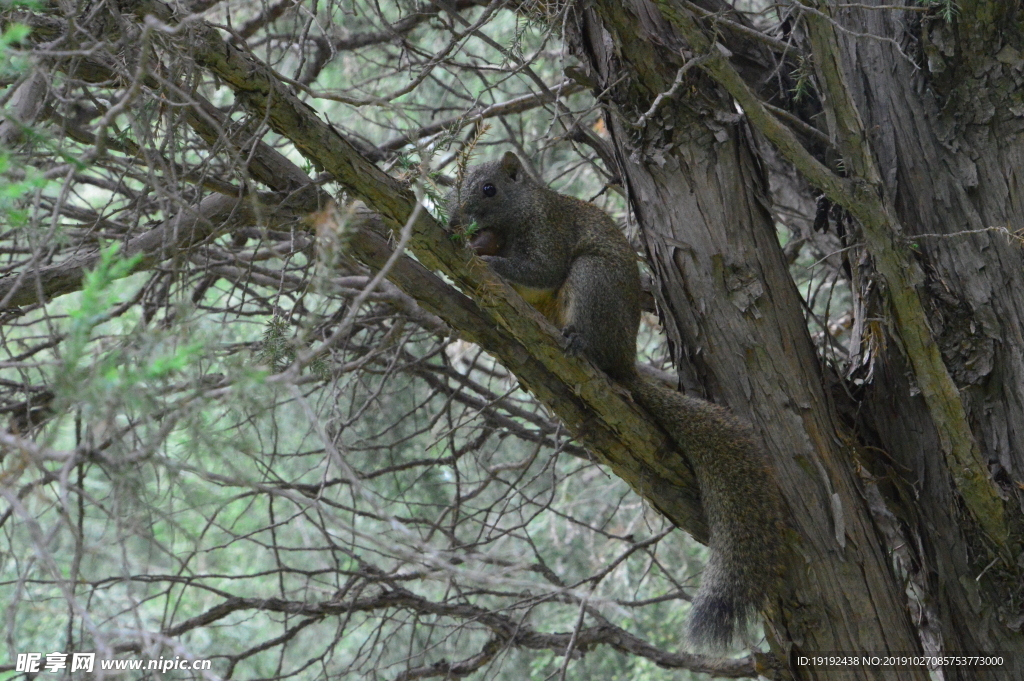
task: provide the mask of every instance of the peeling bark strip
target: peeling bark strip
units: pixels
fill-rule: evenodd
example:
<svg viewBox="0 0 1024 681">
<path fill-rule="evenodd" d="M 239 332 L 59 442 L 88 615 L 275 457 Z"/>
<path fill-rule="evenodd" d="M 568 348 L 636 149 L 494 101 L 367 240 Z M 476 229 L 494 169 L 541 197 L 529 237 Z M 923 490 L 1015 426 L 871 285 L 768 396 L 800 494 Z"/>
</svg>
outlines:
<svg viewBox="0 0 1024 681">
<path fill-rule="evenodd" d="M 905 233 L 893 211 L 883 200 L 884 192 L 881 177 L 871 153 L 861 121 L 838 63 L 839 51 L 827 3 L 806 16 L 820 80 L 826 87 L 825 100 L 838 145 L 858 182 L 837 177 L 805 150 L 793 133 L 775 119 L 753 93 L 679 0 L 655 0 L 662 12 L 698 52 L 709 55 L 702 67 L 738 101 L 753 125 L 778 147 L 784 156 L 831 199 L 845 208 L 863 225 L 868 249 L 886 282 L 898 337 L 913 366 L 914 374 L 939 433 L 944 455 L 956 486 L 974 518 L 1007 559 L 1012 559 L 1007 543 L 1008 535 L 1002 502 L 990 480 L 987 465 L 974 438 L 961 398 L 929 329 L 927 318 L 917 288 L 924 279 L 907 245 L 899 238 Z"/>
</svg>

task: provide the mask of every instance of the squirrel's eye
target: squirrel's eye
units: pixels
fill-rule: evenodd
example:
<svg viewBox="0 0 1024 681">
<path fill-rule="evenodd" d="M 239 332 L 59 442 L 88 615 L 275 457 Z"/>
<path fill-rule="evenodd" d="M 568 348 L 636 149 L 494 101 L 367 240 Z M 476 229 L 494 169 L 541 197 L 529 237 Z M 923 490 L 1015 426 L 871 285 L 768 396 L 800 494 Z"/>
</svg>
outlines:
<svg viewBox="0 0 1024 681">
<path fill-rule="evenodd" d="M 483 193 L 486 197 L 491 197 L 495 196 L 497 192 L 496 187 L 492 184 L 488 183 L 483 185 L 482 189 Z"/>
</svg>

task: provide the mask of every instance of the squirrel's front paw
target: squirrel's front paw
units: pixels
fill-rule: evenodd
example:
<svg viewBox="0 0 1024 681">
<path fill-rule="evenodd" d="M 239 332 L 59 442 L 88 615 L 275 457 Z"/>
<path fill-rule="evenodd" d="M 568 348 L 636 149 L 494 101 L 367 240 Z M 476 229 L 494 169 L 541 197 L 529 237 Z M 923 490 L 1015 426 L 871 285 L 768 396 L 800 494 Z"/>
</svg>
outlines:
<svg viewBox="0 0 1024 681">
<path fill-rule="evenodd" d="M 585 342 L 583 334 L 576 329 L 571 324 L 562 329 L 562 334 L 564 341 L 564 347 L 565 353 L 569 356 L 578 356 L 583 354 L 585 349 Z"/>
</svg>

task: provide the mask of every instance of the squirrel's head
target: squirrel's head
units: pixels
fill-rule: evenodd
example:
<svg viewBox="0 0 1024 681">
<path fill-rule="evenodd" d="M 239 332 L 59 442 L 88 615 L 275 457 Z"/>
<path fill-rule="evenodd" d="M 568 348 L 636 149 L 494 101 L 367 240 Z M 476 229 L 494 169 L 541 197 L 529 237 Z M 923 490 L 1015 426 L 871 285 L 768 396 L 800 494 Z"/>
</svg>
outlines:
<svg viewBox="0 0 1024 681">
<path fill-rule="evenodd" d="M 474 166 L 467 173 L 460 185 L 455 187 L 448 195 L 449 228 L 453 230 L 467 230 L 475 225 L 473 233 L 488 231 L 500 240 L 523 228 L 524 221 L 538 218 L 531 214 L 537 204 L 537 185 L 524 168 L 519 158 L 513 152 L 506 152 L 501 160 Z"/>
</svg>

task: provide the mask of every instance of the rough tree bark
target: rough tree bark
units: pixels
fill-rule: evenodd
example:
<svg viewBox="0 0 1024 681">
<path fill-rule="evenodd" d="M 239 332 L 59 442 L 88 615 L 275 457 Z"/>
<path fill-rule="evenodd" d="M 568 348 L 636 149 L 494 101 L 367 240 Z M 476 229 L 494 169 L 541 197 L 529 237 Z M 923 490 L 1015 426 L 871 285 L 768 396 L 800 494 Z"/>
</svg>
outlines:
<svg viewBox="0 0 1024 681">
<path fill-rule="evenodd" d="M 920 13 L 793 6 L 803 21 L 828 124 L 820 124 L 842 154 L 846 176 L 872 188 L 871 201 L 850 202 L 839 173 L 819 180 L 818 188 L 862 219 L 860 277 L 859 325 L 872 315 L 886 317 L 887 346 L 876 356 L 873 379 L 851 407 L 847 398 L 832 402 L 832 368 L 821 367 L 809 341 L 800 302 L 776 241 L 758 147 L 735 112 L 727 68 L 696 19 L 710 10 L 741 23 L 724 5 L 636 1 L 590 3 L 570 26 L 569 41 L 606 97 L 605 102 L 621 173 L 658 285 L 657 295 L 678 365 L 704 393 L 748 417 L 758 426 L 772 453 L 799 538 L 778 612 L 770 617 L 771 640 L 779 655 L 815 651 L 929 652 L 1008 653 L 1007 667 L 944 667 L 945 678 L 1020 678 L 1012 659 L 1021 655 L 1020 490 L 1022 419 L 1020 244 L 990 228 L 1020 229 L 1021 60 L 1019 22 L 1004 3 L 969 3 L 953 24 Z M 799 678 L 928 678 L 924 669 L 795 669 Z M 689 58 L 712 77 L 690 75 L 690 95 L 648 111 Z M 749 84 L 759 59 L 768 71 L 763 45 L 743 45 L 741 54 L 729 45 Z M 914 234 L 966 232 L 955 238 L 926 238 L 912 255 L 906 241 Z M 928 56 L 926 72 L 901 47 Z M 918 590 L 909 605 L 899 573 Z M 928 311 L 927 323 L 912 316 L 916 308 Z"/>
<path fill-rule="evenodd" d="M 973 435 L 1005 502 L 1009 537 L 1004 552 L 978 533 L 953 487 L 936 422 L 928 415 L 902 354 L 891 343 L 880 356 L 880 368 L 863 397 L 859 431 L 893 459 L 872 458 L 875 472 L 903 480 L 903 485 L 887 487 L 889 504 L 905 523 L 932 602 L 931 608 L 948 650 L 1007 651 L 1019 658 L 1022 650 L 1021 513 L 1021 472 L 1024 468 L 1024 344 L 1021 294 L 1024 284 L 1020 243 L 1006 236 L 1024 227 L 1024 199 L 1020 175 L 1024 162 L 1024 109 L 1020 86 L 1024 80 L 1019 3 L 963 2 L 955 22 L 850 8 L 840 18 L 853 31 L 895 37 L 895 42 L 860 39 L 841 33 L 839 43 L 851 88 L 885 181 L 884 189 L 917 252 L 924 279 L 917 288 L 925 301 L 936 342 L 959 389 Z M 950 669 L 945 678 L 1007 678 L 997 671 Z"/>
<path fill-rule="evenodd" d="M 779 248 L 770 212 L 765 210 L 766 182 L 743 126 L 732 116 L 718 124 L 685 107 L 665 106 L 658 114 L 657 124 L 638 131 L 630 126 L 661 91 L 668 89 L 681 62 L 669 45 L 681 43 L 650 3 L 600 3 L 582 17 L 580 44 L 591 46 L 586 56 L 604 84 L 628 76 L 612 93 L 618 113 L 609 119 L 636 218 L 659 282 L 658 297 L 679 363 L 688 364 L 709 395 L 755 422 L 773 455 L 799 541 L 787 577 L 787 588 L 771 626 L 773 643 L 794 656 L 809 651 L 911 651 L 919 648 L 897 585 L 890 579 L 887 556 L 873 529 L 869 511 L 857 491 L 848 443 L 836 421 L 807 332 L 800 301 Z M 728 94 L 708 98 L 718 112 L 729 112 Z M 927 678 L 927 672 L 900 671 L 887 678 Z M 866 670 L 850 678 L 872 678 L 873 672 Z"/>
</svg>

